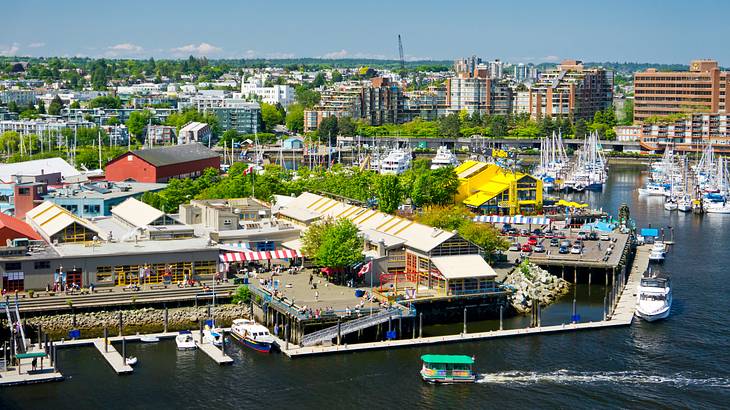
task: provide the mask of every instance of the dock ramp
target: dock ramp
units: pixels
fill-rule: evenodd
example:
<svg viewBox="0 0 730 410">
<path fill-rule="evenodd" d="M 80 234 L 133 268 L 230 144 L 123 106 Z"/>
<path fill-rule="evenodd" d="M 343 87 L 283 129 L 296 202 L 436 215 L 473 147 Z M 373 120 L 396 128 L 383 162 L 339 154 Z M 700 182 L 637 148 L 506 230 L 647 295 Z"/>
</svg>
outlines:
<svg viewBox="0 0 730 410">
<path fill-rule="evenodd" d="M 366 316 L 343 323 L 339 325 L 340 336 L 342 336 L 380 324 L 386 322 L 391 319 L 402 317 L 404 312 L 402 308 L 391 308 L 379 311 L 371 315 Z M 312 346 L 336 338 L 338 334 L 338 324 L 330 327 L 302 336 L 301 346 Z"/>
</svg>

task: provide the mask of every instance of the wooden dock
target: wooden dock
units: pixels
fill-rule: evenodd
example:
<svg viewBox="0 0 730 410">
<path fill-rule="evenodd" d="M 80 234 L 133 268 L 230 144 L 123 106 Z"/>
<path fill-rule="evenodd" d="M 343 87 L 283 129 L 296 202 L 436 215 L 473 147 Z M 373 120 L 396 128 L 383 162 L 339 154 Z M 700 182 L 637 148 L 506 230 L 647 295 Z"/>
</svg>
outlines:
<svg viewBox="0 0 730 410">
<path fill-rule="evenodd" d="M 220 365 L 231 364 L 233 363 L 233 359 L 222 351 L 220 347 L 215 346 L 210 343 L 201 342 L 198 340 L 196 340 L 196 345 L 198 349 L 206 354 L 217 363 Z"/>
<path fill-rule="evenodd" d="M 61 381 L 65 378 L 59 371 L 52 366 L 47 356 L 42 362 L 42 369 L 41 366 L 41 361 L 37 361 L 39 367 L 36 371 L 32 370 L 32 359 L 29 358 L 20 360 L 20 366 L 10 366 L 4 371 L 0 371 L 0 387 L 18 385 Z"/>
<path fill-rule="evenodd" d="M 128 374 L 133 372 L 133 368 L 126 364 L 125 358 L 118 352 L 111 343 L 111 339 L 106 350 L 104 344 L 104 338 L 93 340 L 93 344 L 101 354 L 103 358 L 107 361 L 117 374 Z"/>
<path fill-rule="evenodd" d="M 326 354 L 350 352 L 398 347 L 404 347 L 419 346 L 492 339 L 508 337 L 555 333 L 582 330 L 601 329 L 631 325 L 633 320 L 636 302 L 636 291 L 642 274 L 646 271 L 649 262 L 648 255 L 651 248 L 644 246 L 637 249 L 637 253 L 614 310 L 607 320 L 592 322 L 575 323 L 556 325 L 461 334 L 385 341 L 344 345 L 331 345 L 303 347 L 289 343 L 287 348 L 287 343 L 277 338 L 275 339 L 282 353 L 291 358 Z"/>
</svg>

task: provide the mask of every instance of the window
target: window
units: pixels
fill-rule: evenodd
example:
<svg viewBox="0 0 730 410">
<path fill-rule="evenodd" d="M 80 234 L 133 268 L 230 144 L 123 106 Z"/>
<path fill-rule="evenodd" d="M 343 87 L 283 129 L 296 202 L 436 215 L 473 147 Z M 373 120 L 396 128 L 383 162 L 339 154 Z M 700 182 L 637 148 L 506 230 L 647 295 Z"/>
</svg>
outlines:
<svg viewBox="0 0 730 410">
<path fill-rule="evenodd" d="M 30 193 L 30 189 L 28 188 L 19 188 L 18 192 L 20 196 L 21 195 L 29 195 Z"/>
<path fill-rule="evenodd" d="M 21 263 L 19 262 L 6 262 L 5 265 L 5 270 L 7 271 L 20 270 L 21 268 Z"/>
<path fill-rule="evenodd" d="M 83 208 L 83 212 L 86 214 L 99 214 L 100 212 L 100 205 L 84 205 Z"/>
<path fill-rule="evenodd" d="M 37 261 L 35 262 L 34 263 L 34 267 L 36 270 L 41 269 L 50 269 L 50 261 Z"/>
<path fill-rule="evenodd" d="M 113 278 L 112 273 L 113 271 L 111 266 L 98 266 L 96 276 L 96 283 L 113 283 Z"/>
</svg>

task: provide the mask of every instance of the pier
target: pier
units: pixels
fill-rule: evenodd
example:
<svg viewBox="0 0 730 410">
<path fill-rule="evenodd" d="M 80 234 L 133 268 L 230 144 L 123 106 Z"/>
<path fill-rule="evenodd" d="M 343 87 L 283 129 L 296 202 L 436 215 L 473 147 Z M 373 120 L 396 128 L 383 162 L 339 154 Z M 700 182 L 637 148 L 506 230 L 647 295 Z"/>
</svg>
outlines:
<svg viewBox="0 0 730 410">
<path fill-rule="evenodd" d="M 93 344 L 102 356 L 109 364 L 117 374 L 127 374 L 133 372 L 133 368 L 126 363 L 125 359 L 114 347 L 110 342 L 105 344 L 105 339 L 94 339 Z M 122 342 L 126 344 L 126 341 Z"/>
<path fill-rule="evenodd" d="M 33 370 L 32 365 L 33 358 L 29 357 L 19 358 L 15 366 L 10 366 L 0 359 L 0 387 L 18 385 L 61 381 L 65 378 L 57 369 L 55 365 L 48 356 L 42 356 L 37 369 Z M 40 353 L 45 354 L 45 350 L 31 349 L 27 354 L 32 355 Z M 49 359 L 44 361 L 45 357 Z"/>
<path fill-rule="evenodd" d="M 225 354 L 225 342 L 222 347 L 217 347 L 210 343 L 200 342 L 202 341 L 196 341 L 196 345 L 199 350 L 203 352 L 220 365 L 231 364 L 233 363 L 233 359 L 229 356 Z"/>
</svg>

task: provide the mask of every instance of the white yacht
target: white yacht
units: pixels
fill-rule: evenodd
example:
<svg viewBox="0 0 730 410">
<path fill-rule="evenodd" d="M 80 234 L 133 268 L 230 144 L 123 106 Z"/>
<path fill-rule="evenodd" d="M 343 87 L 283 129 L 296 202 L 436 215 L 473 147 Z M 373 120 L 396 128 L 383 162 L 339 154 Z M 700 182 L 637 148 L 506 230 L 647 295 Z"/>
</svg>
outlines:
<svg viewBox="0 0 730 410">
<path fill-rule="evenodd" d="M 410 153 L 401 149 L 396 149 L 389 151 L 387 155 L 379 161 L 379 172 L 382 174 L 395 174 L 397 175 L 402 173 L 409 169 L 411 164 L 411 160 Z"/>
<path fill-rule="evenodd" d="M 639 188 L 638 191 L 639 195 L 650 196 L 666 196 L 669 191 L 664 185 L 653 183 L 649 183 L 643 188 Z"/>
<path fill-rule="evenodd" d="M 175 338 L 176 345 L 178 350 L 196 350 L 196 345 L 194 341 L 192 333 L 189 331 L 180 331 L 178 335 Z"/>
<path fill-rule="evenodd" d="M 448 166 L 453 166 L 455 167 L 459 165 L 459 161 L 456 155 L 450 150 L 445 146 L 440 146 L 437 151 L 436 155 L 434 157 L 431 161 L 431 169 L 436 169 Z"/>
<path fill-rule="evenodd" d="M 677 202 L 677 209 L 681 212 L 690 212 L 692 209 L 692 200 L 690 196 L 689 195 L 685 195 L 681 197 L 680 197 Z"/>
<path fill-rule="evenodd" d="M 730 214 L 730 204 L 725 201 L 719 202 L 715 202 L 705 201 L 705 212 L 707 213 L 726 214 Z"/>
<path fill-rule="evenodd" d="M 669 211 L 673 211 L 678 209 L 678 204 L 676 200 L 672 197 L 668 198 L 667 198 L 664 204 L 664 209 Z"/>
<path fill-rule="evenodd" d="M 652 250 L 649 255 L 649 261 L 652 262 L 660 263 L 664 261 L 665 257 L 665 252 L 656 250 Z"/>
<path fill-rule="evenodd" d="M 215 346 L 221 346 L 226 341 L 221 330 L 214 327 L 212 328 L 206 325 L 203 331 L 203 339 L 204 343 L 209 343 Z"/>
<path fill-rule="evenodd" d="M 268 329 L 264 326 L 256 323 L 255 321 L 247 319 L 234 319 L 231 329 L 231 335 L 245 345 L 245 346 L 262 353 L 269 353 L 275 341 L 274 337 L 270 334 Z"/>
<path fill-rule="evenodd" d="M 640 281 L 637 294 L 636 316 L 648 321 L 653 321 L 663 319 L 669 316 L 672 302 L 672 294 L 670 282 L 668 278 L 648 277 L 643 277 Z"/>
</svg>

